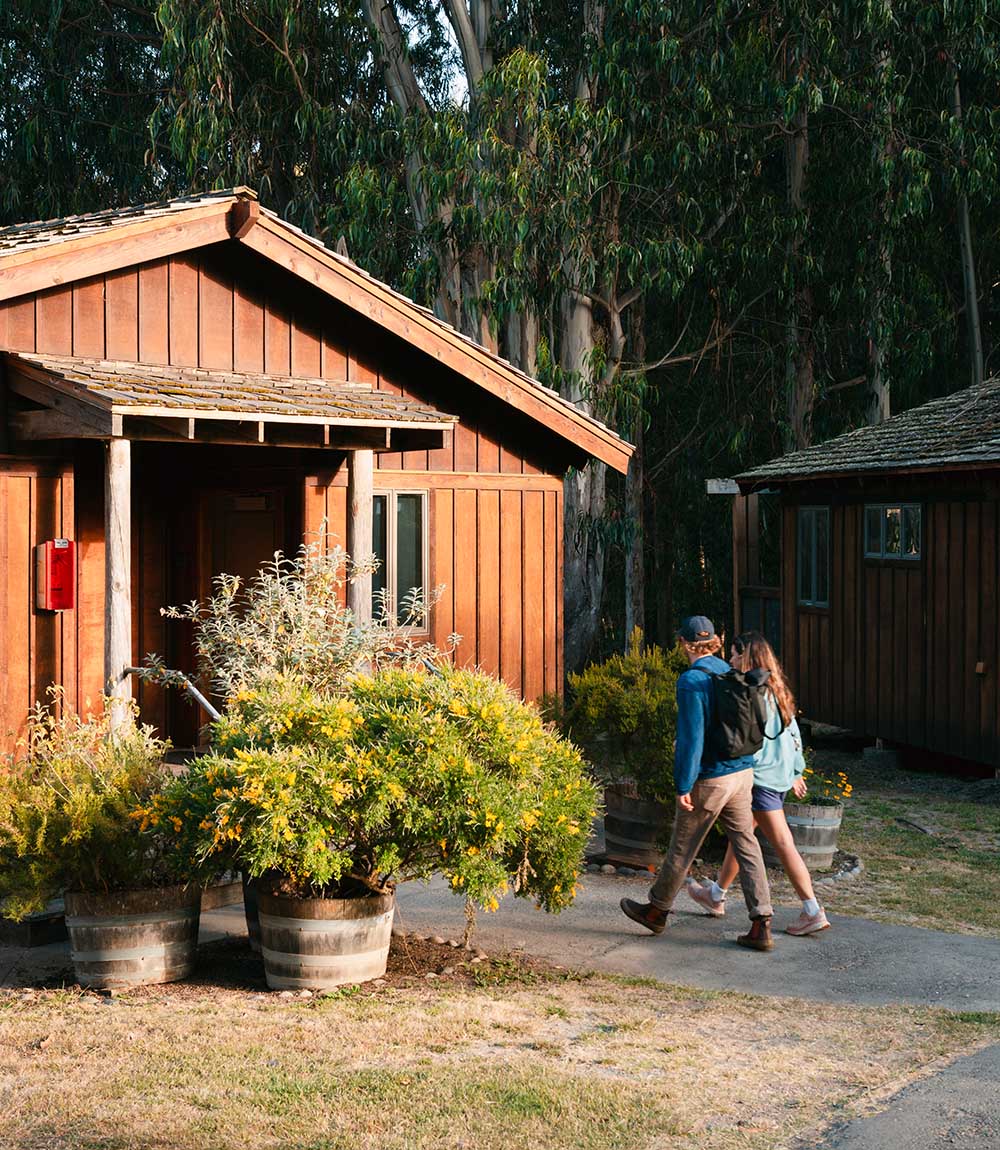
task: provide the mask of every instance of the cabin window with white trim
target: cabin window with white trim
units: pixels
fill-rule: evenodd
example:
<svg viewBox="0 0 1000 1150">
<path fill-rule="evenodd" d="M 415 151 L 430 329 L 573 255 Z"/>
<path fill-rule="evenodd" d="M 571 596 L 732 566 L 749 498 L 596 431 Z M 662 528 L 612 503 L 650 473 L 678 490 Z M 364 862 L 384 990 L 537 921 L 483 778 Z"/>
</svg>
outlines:
<svg viewBox="0 0 1000 1150">
<path fill-rule="evenodd" d="M 914 561 L 920 559 L 922 546 L 922 508 L 920 504 L 879 504 L 864 506 L 864 553 L 866 558 Z"/>
<path fill-rule="evenodd" d="M 828 507 L 801 507 L 798 512 L 798 604 L 806 606 L 829 607 L 830 533 L 830 512 Z"/>
<path fill-rule="evenodd" d="M 428 591 L 427 492 L 392 491 L 376 493 L 373 498 L 373 553 L 379 564 L 372 576 L 373 617 L 378 620 L 386 615 L 416 631 L 427 632 L 429 625 L 427 614 L 414 610 L 421 604 L 425 605 Z"/>
</svg>

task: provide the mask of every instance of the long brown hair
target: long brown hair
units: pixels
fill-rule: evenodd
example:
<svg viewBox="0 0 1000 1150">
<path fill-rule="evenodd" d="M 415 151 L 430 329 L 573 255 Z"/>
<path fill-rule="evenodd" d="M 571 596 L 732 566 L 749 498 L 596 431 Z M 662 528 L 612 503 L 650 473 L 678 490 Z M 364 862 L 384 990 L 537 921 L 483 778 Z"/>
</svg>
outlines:
<svg viewBox="0 0 1000 1150">
<path fill-rule="evenodd" d="M 770 672 L 768 684 L 783 722 L 787 726 L 795 716 L 796 710 L 795 699 L 782 670 L 781 665 L 772 647 L 765 637 L 759 631 L 748 631 L 738 636 L 733 642 L 734 653 L 731 663 L 734 668 L 744 672 L 758 668 L 764 669 Z"/>
</svg>

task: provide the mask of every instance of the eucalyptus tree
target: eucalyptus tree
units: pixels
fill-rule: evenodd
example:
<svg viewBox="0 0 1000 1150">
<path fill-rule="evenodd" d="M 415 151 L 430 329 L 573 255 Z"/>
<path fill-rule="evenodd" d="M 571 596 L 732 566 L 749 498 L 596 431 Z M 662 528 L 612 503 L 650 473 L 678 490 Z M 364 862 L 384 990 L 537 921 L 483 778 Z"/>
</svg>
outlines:
<svg viewBox="0 0 1000 1150">
<path fill-rule="evenodd" d="M 147 165 L 148 124 L 163 84 L 160 56 L 160 34 L 153 13 L 153 0 L 20 0 L 0 4 L 0 213 L 0 219 L 13 222 L 154 199 L 168 178 L 170 166 Z"/>
</svg>

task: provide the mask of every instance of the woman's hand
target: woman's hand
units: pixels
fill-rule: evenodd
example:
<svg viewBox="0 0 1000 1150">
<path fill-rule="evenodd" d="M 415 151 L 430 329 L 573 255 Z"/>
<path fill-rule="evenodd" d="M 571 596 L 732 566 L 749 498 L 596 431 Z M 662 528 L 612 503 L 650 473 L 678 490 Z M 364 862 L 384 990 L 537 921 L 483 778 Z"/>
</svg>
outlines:
<svg viewBox="0 0 1000 1150">
<path fill-rule="evenodd" d="M 807 793 L 808 788 L 804 778 L 800 776 L 795 779 L 792 785 L 792 789 L 793 793 L 797 799 L 803 799 Z"/>
</svg>

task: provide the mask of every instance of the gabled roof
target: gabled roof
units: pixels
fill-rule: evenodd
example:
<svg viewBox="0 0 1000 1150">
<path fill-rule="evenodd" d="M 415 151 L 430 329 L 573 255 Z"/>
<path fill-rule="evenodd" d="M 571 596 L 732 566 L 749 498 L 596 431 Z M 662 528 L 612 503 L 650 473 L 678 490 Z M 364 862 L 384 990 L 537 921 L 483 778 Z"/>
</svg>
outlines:
<svg viewBox="0 0 1000 1150">
<path fill-rule="evenodd" d="M 859 475 L 889 471 L 895 472 L 960 469 L 978 466 L 991 467 L 1000 465 L 1000 379 L 994 379 L 934 400 L 895 416 L 880 424 L 862 427 L 822 443 L 762 464 L 736 477 L 741 487 L 759 486 L 763 482 L 774 483 L 800 481 L 813 478 Z"/>
<path fill-rule="evenodd" d="M 472 341 L 425 309 L 260 204 L 251 189 L 238 188 L 146 205 L 0 228 L 0 300 L 222 241 L 237 241 L 280 265 L 375 323 L 415 346 L 566 441 L 579 452 L 593 457 L 624 473 L 634 448 L 609 428 L 493 352 Z"/>
</svg>

